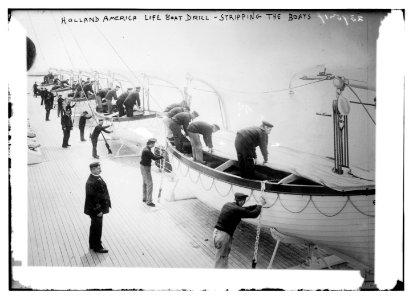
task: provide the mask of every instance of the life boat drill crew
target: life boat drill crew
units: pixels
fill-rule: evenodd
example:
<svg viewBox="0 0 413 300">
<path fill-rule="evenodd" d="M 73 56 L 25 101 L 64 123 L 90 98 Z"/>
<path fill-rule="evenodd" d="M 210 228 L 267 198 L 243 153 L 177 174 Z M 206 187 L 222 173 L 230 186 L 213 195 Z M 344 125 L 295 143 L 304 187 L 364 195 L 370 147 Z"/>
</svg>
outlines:
<svg viewBox="0 0 413 300">
<path fill-rule="evenodd" d="M 122 93 L 118 98 L 116 102 L 116 104 L 118 108 L 118 116 L 121 117 L 125 115 L 124 103 L 129 94 L 132 92 L 132 88 L 128 88 L 126 92 Z"/>
<path fill-rule="evenodd" d="M 190 122 L 199 116 L 198 112 L 194 111 L 190 112 L 183 112 L 176 114 L 173 118 L 172 116 L 172 121 L 169 125 L 169 129 L 172 131 L 173 135 L 174 143 L 177 150 L 181 152 L 183 151 L 183 143 L 185 138 L 182 133 L 181 130 L 183 129 L 186 135 L 188 136 L 187 128 Z"/>
<path fill-rule="evenodd" d="M 98 124 L 94 129 L 90 137 L 91 138 L 92 146 L 92 155 L 95 159 L 99 159 L 99 157 L 97 154 L 97 144 L 99 136 L 101 133 L 103 131 L 107 133 L 112 133 L 112 131 L 107 131 L 106 129 L 110 127 L 112 125 L 109 125 L 103 126 L 103 119 L 99 119 L 99 123 Z"/>
<path fill-rule="evenodd" d="M 107 94 L 105 96 L 107 107 L 107 111 L 110 115 L 112 112 L 112 100 L 117 100 L 117 92 L 120 88 L 120 86 L 118 85 L 116 85 L 115 89 L 109 90 Z"/>
<path fill-rule="evenodd" d="M 255 179 L 255 174 L 254 170 L 256 162 L 257 157 L 256 152 L 256 147 L 259 146 L 264 159 L 264 163 L 268 163 L 268 136 L 271 132 L 273 125 L 267 121 L 263 121 L 261 126 L 253 126 L 242 129 L 237 132 L 235 142 L 235 146 L 237 154 L 241 176 L 241 177 L 251 179 Z"/>
<path fill-rule="evenodd" d="M 141 109 L 141 104 L 140 100 L 139 93 L 141 89 L 140 87 L 136 87 L 134 92 L 133 90 L 126 98 L 124 102 L 124 107 L 125 105 L 127 117 L 133 117 L 133 108 L 135 104 L 136 104 L 139 110 Z"/>
<path fill-rule="evenodd" d="M 209 149 L 209 152 L 212 153 L 213 149 L 212 134 L 221 128 L 216 124 L 211 125 L 205 122 L 201 121 L 195 121 L 190 123 L 187 129 L 191 144 L 193 157 L 196 162 L 204 163 L 203 156 L 203 151 L 200 136 L 201 134 L 203 137 L 203 139 L 206 145 Z"/>
</svg>

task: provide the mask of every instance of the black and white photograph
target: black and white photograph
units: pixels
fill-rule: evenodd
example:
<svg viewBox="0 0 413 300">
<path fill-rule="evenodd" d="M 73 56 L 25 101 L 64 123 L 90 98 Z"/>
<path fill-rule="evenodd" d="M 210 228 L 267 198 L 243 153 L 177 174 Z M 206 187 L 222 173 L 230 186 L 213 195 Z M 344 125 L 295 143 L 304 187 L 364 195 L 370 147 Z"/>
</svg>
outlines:
<svg viewBox="0 0 413 300">
<path fill-rule="evenodd" d="M 163 291 L 318 290 L 353 291 L 404 290 L 404 118 L 404 52 L 403 48 L 405 11 L 389 7 L 371 9 L 239 8 L 235 9 L 155 8 L 124 9 L 106 8 L 8 8 L 8 47 L 13 62 L 7 68 L 9 115 L 9 158 L 10 290 L 100 290 Z"/>
</svg>

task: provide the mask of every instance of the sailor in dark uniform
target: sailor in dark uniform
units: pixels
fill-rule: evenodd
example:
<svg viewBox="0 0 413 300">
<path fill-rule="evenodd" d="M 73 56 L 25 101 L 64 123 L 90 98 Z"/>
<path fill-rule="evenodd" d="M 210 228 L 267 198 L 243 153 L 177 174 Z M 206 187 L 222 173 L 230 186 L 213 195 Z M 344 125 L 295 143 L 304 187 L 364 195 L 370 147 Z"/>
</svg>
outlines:
<svg viewBox="0 0 413 300">
<path fill-rule="evenodd" d="M 110 115 L 112 112 L 112 100 L 117 100 L 117 92 L 120 88 L 120 86 L 118 85 L 116 85 L 115 89 L 109 90 L 107 94 L 105 96 L 107 108 L 107 111 Z"/>
<path fill-rule="evenodd" d="M 203 151 L 201 142 L 200 135 L 202 135 L 206 146 L 210 149 L 209 150 L 212 154 L 213 149 L 212 134 L 220 129 L 219 125 L 213 124 L 211 125 L 205 122 L 201 121 L 195 121 L 190 123 L 187 129 L 191 144 L 193 157 L 194 161 L 204 163 L 203 156 Z"/>
<path fill-rule="evenodd" d="M 181 152 L 183 151 L 183 142 L 186 138 L 182 135 L 181 130 L 183 129 L 185 133 L 185 135 L 188 135 L 187 128 L 190 122 L 194 119 L 200 115 L 195 111 L 190 112 L 183 112 L 176 114 L 173 118 L 172 116 L 172 121 L 169 125 L 169 129 L 171 130 L 173 134 L 174 144 L 177 150 Z"/>
<path fill-rule="evenodd" d="M 89 236 L 89 248 L 98 253 L 108 253 L 108 250 L 103 247 L 101 239 L 102 235 L 103 219 L 103 215 L 109 213 L 109 209 L 111 208 L 111 201 L 106 182 L 100 177 L 101 169 L 99 162 L 94 162 L 89 165 L 91 173 L 86 183 L 85 188 L 86 192 L 84 209 L 84 213 L 90 217 L 91 221 Z"/>
<path fill-rule="evenodd" d="M 79 119 L 79 123 L 80 137 L 81 141 L 86 141 L 86 139 L 84 137 L 84 131 L 86 123 L 86 120 L 92 118 L 92 116 L 88 116 L 87 117 L 88 113 L 87 111 L 84 111 L 80 117 Z"/>
<path fill-rule="evenodd" d="M 109 90 L 110 89 L 99 89 L 99 90 L 96 94 L 96 107 L 97 105 L 96 111 L 99 112 L 103 112 L 103 109 L 102 102 Z"/>
<path fill-rule="evenodd" d="M 50 114 L 50 110 L 53 109 L 54 101 L 54 96 L 52 92 L 47 92 L 45 99 L 45 103 L 46 117 L 46 121 L 50 121 L 49 118 Z"/>
<path fill-rule="evenodd" d="M 99 136 L 102 131 L 108 133 L 112 133 L 112 131 L 107 131 L 106 129 L 110 127 L 110 125 L 103 126 L 103 119 L 99 119 L 99 123 L 94 129 L 91 135 L 92 149 L 92 156 L 97 159 L 99 159 L 99 157 L 97 154 L 97 144 Z"/>
<path fill-rule="evenodd" d="M 63 140 L 62 147 L 65 148 L 69 147 L 70 145 L 68 144 L 70 136 L 70 132 L 73 128 L 73 125 L 71 117 L 71 110 L 66 110 L 66 113 L 62 115 L 61 119 L 61 123 L 63 132 Z"/>
<path fill-rule="evenodd" d="M 152 138 L 147 141 L 147 146 L 143 150 L 141 155 L 140 168 L 143 180 L 143 201 L 149 206 L 153 207 L 156 205 L 152 201 L 153 182 L 151 172 L 151 164 L 152 160 L 158 160 L 164 157 L 153 154 L 151 150 L 154 146 L 156 142 L 156 139 Z"/>
<path fill-rule="evenodd" d="M 239 165 L 241 177 L 251 179 L 255 179 L 255 174 L 254 170 L 256 162 L 257 155 L 256 154 L 256 147 L 259 146 L 264 159 L 264 163 L 268 163 L 268 136 L 271 132 L 273 125 L 267 121 L 263 121 L 261 126 L 253 126 L 243 129 L 239 130 L 236 135 L 235 144 Z"/>
<path fill-rule="evenodd" d="M 33 93 L 36 98 L 37 98 L 38 92 L 39 94 L 38 85 L 36 81 L 33 86 Z"/>
<path fill-rule="evenodd" d="M 131 93 L 132 89 L 133 88 L 128 88 L 126 92 L 122 93 L 118 98 L 116 102 L 116 104 L 118 108 L 118 116 L 121 117 L 124 115 L 125 115 L 124 102 L 130 93 Z"/>
<path fill-rule="evenodd" d="M 127 117 L 133 117 L 133 109 L 134 105 L 137 105 L 139 110 L 141 109 L 141 105 L 140 100 L 139 93 L 141 89 L 140 87 L 136 87 L 134 91 L 129 94 L 125 100 L 124 103 L 126 110 Z"/>
<path fill-rule="evenodd" d="M 59 117 L 64 114 L 63 104 L 64 100 L 62 96 L 63 95 L 59 95 L 57 101 L 57 116 Z"/>
<path fill-rule="evenodd" d="M 169 128 L 172 121 L 172 117 L 181 112 L 187 112 L 190 110 L 185 101 L 183 101 L 178 104 L 173 104 L 167 107 L 164 111 L 165 115 L 163 119 L 164 126 L 166 130 L 166 136 L 170 139 L 173 135 L 172 131 Z M 182 106 L 174 106 L 176 105 L 184 105 Z"/>
</svg>

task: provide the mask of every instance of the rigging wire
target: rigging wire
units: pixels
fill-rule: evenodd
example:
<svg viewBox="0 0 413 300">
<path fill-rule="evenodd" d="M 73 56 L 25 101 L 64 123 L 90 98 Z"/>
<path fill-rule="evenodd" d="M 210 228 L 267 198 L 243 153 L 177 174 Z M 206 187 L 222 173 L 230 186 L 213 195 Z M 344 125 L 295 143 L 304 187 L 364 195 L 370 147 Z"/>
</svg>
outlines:
<svg viewBox="0 0 413 300">
<path fill-rule="evenodd" d="M 52 17 L 56 26 L 58 33 L 63 45 L 64 50 L 65 48 L 66 55 L 67 55 L 72 66 L 72 68 L 74 68 L 74 64 L 68 52 L 68 50 L 64 42 L 63 37 L 60 30 L 59 26 L 56 20 L 54 15 L 52 13 Z"/>
<path fill-rule="evenodd" d="M 364 104 L 361 100 L 357 94 L 350 85 L 347 85 L 349 88 L 353 93 L 362 105 L 368 115 L 374 124 L 375 126 L 376 124 L 374 120 L 368 111 Z"/>
<path fill-rule="evenodd" d="M 82 56 L 84 60 L 88 66 L 90 70 L 94 70 L 91 67 L 91 66 L 78 42 L 78 41 L 75 34 L 73 32 L 70 26 L 71 25 L 67 25 L 67 26 L 69 29 L 76 44 L 79 49 Z M 62 16 L 63 18 L 63 15 L 61 11 L 59 11 Z"/>
<path fill-rule="evenodd" d="M 143 86 L 143 84 L 139 77 L 135 74 L 121 56 L 116 49 L 104 34 L 95 23 L 93 23 L 98 31 L 109 45 L 127 69 L 132 75 L 139 83 L 139 84 Z M 152 97 L 156 104 L 160 107 L 162 107 L 156 100 L 155 98 L 150 95 L 148 96 Z"/>
<path fill-rule="evenodd" d="M 42 56 L 44 61 L 45 61 L 47 64 L 46 59 L 41 47 L 40 46 L 41 44 L 36 32 L 32 19 L 28 11 L 27 14 L 27 15 L 32 28 L 33 28 L 33 32 L 38 43 L 39 51 L 41 55 Z"/>
</svg>

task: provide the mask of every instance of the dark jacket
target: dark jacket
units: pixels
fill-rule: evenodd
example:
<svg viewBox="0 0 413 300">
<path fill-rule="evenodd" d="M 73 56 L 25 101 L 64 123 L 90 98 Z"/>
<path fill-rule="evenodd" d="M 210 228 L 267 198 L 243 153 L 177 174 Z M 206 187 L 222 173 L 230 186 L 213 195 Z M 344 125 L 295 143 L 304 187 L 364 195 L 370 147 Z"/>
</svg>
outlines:
<svg viewBox="0 0 413 300">
<path fill-rule="evenodd" d="M 64 131 L 66 127 L 66 130 L 72 130 L 73 126 L 72 120 L 68 115 L 64 114 L 61 119 L 62 130 L 63 129 Z"/>
<path fill-rule="evenodd" d="M 79 128 L 84 128 L 86 123 L 86 120 L 92 118 L 92 116 L 87 117 L 83 115 L 81 117 L 80 115 L 79 122 Z"/>
<path fill-rule="evenodd" d="M 265 130 L 262 126 L 258 127 L 259 126 L 253 126 L 243 129 L 242 129 L 237 132 L 236 143 L 242 144 L 245 150 L 253 153 L 253 157 L 255 158 L 257 157 L 255 147 L 259 146 L 265 162 L 268 160 L 268 135 Z"/>
<path fill-rule="evenodd" d="M 137 91 L 134 91 L 129 94 L 125 100 L 124 103 L 125 106 L 132 106 L 136 104 L 139 108 L 141 106 L 139 94 Z"/>
<path fill-rule="evenodd" d="M 112 133 L 109 131 L 104 130 L 109 127 L 111 126 L 109 125 L 103 126 L 102 127 L 99 123 L 94 129 L 91 135 L 91 139 L 97 141 L 100 133 L 102 132 L 100 131 L 103 131 L 107 133 Z"/>
<path fill-rule="evenodd" d="M 63 108 L 63 105 L 64 99 L 61 97 L 57 99 L 57 101 L 58 107 Z"/>
<path fill-rule="evenodd" d="M 46 95 L 45 104 L 45 108 L 46 110 L 50 109 L 49 110 L 53 108 L 54 100 L 54 95 L 50 92 L 49 91 Z"/>
<path fill-rule="evenodd" d="M 223 207 L 217 221 L 215 228 L 216 228 L 227 233 L 232 237 L 235 230 L 242 218 L 254 218 L 258 217 L 261 211 L 261 205 L 255 205 L 244 207 L 239 206 L 234 202 L 227 202 Z"/>
<path fill-rule="evenodd" d="M 89 92 L 93 94 L 94 94 L 93 88 L 91 83 L 87 83 L 83 85 L 83 90 L 86 96 L 88 97 L 92 96 L 87 92 Z"/>
<path fill-rule="evenodd" d="M 213 126 L 205 122 L 201 121 L 194 121 L 188 125 L 187 131 L 190 132 L 195 133 L 202 134 L 205 143 L 209 148 L 213 148 L 212 137 L 213 130 Z"/>
<path fill-rule="evenodd" d="M 144 166 L 151 166 L 151 161 L 154 160 L 158 160 L 163 158 L 163 156 L 159 156 L 152 153 L 151 148 L 147 147 L 145 147 L 142 152 L 140 164 Z"/>
<path fill-rule="evenodd" d="M 102 89 L 100 90 L 95 94 L 101 97 L 102 99 L 105 98 L 105 97 L 109 90 L 107 89 Z"/>
<path fill-rule="evenodd" d="M 104 215 L 109 212 L 109 208 L 111 208 L 111 203 L 109 193 L 106 184 L 100 176 L 95 176 L 91 174 L 90 175 L 86 183 L 86 193 L 84 209 L 84 213 L 91 216 L 97 216 L 101 211 Z"/>
<path fill-rule="evenodd" d="M 105 96 L 104 98 L 109 101 L 112 101 L 113 99 L 117 100 L 117 94 L 115 89 L 111 89 L 113 90 L 109 90 Z"/>
<path fill-rule="evenodd" d="M 167 114 L 168 117 L 171 118 L 175 116 L 175 115 L 179 113 L 184 112 L 186 111 L 184 107 L 178 106 L 180 107 L 175 107 L 170 110 Z"/>
<path fill-rule="evenodd" d="M 187 128 L 192 119 L 190 112 L 182 112 L 177 114 L 173 117 L 172 118 L 177 124 L 182 125 L 183 128 L 186 134 L 187 134 Z"/>
<path fill-rule="evenodd" d="M 123 105 L 126 98 L 128 97 L 129 93 L 130 92 L 125 92 L 121 94 L 118 98 L 116 102 L 117 105 Z"/>
<path fill-rule="evenodd" d="M 182 107 L 187 105 L 185 101 L 183 101 L 181 102 L 172 104 L 168 106 L 164 109 L 164 112 L 168 112 L 174 108 L 177 107 Z"/>
<path fill-rule="evenodd" d="M 73 109 L 76 105 L 76 101 L 73 105 L 71 105 L 68 103 L 65 108 L 65 112 L 66 110 L 70 110 L 71 113 L 72 111 L 72 107 Z"/>
</svg>

